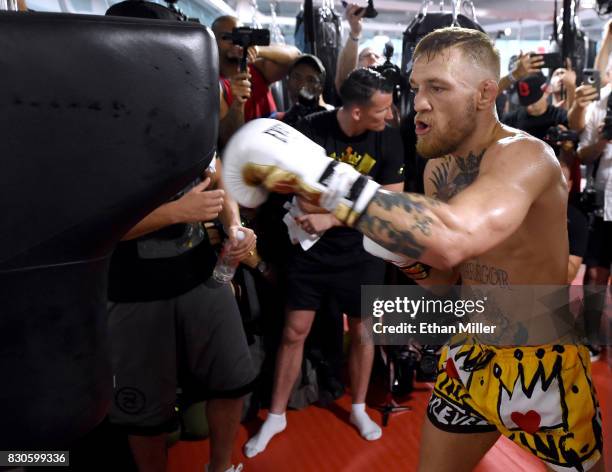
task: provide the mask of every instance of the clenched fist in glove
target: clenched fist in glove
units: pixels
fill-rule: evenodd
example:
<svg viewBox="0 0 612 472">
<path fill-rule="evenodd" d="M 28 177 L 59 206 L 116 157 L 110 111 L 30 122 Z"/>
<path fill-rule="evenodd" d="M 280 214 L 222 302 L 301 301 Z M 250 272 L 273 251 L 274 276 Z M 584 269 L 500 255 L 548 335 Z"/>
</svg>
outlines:
<svg viewBox="0 0 612 472">
<path fill-rule="evenodd" d="M 293 128 L 279 121 L 270 119 L 258 119 L 245 124 L 232 136 L 223 153 L 223 175 L 226 188 L 239 204 L 251 208 L 261 205 L 267 198 L 268 192 L 287 193 L 295 193 L 310 202 L 326 209 L 347 225 L 353 226 L 379 188 L 379 184 L 361 174 L 348 164 L 338 162 L 327 157 L 323 148 L 310 140 Z"/>
</svg>

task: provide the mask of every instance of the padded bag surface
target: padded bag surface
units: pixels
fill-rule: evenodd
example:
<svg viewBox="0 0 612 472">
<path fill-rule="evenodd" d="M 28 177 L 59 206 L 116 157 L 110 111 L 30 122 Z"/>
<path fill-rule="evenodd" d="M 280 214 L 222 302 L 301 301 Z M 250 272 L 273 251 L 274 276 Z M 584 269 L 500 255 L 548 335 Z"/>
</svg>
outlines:
<svg viewBox="0 0 612 472">
<path fill-rule="evenodd" d="M 39 449 L 66 446 L 98 424 L 108 412 L 112 383 L 106 348 L 106 300 L 108 260 L 116 243 L 129 228 L 202 172 L 212 157 L 218 125 L 218 61 L 214 36 L 199 24 L 95 16 L 4 12 L 0 16 L 0 282 L 0 419 L 0 443 L 3 449 Z"/>
</svg>

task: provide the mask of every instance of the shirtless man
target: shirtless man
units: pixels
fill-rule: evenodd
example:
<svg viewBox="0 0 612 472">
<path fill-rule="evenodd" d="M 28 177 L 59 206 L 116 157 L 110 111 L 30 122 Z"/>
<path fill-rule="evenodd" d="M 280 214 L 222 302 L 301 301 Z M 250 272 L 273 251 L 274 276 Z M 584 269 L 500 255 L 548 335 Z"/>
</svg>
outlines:
<svg viewBox="0 0 612 472">
<path fill-rule="evenodd" d="M 327 162 L 316 146 L 286 130 L 260 122 L 240 131 L 225 153 L 228 189 L 242 205 L 256 205 L 266 196 L 262 187 L 280 192 L 290 189 L 332 211 L 339 219 L 391 251 L 421 262 L 406 270 L 427 283 L 453 284 L 461 273 L 463 285 L 490 284 L 490 273 L 512 285 L 565 285 L 567 274 L 568 247 L 566 224 L 567 187 L 553 151 L 541 141 L 499 123 L 495 110 L 499 76 L 499 56 L 488 36 L 479 32 L 460 28 L 445 28 L 426 35 L 415 49 L 411 85 L 414 92 L 419 154 L 430 159 L 425 174 L 428 196 L 382 191 L 376 183 L 362 179 L 348 168 Z M 419 472 L 471 471 L 502 434 L 542 459 L 554 470 L 603 471 L 601 425 L 597 401 L 590 380 L 588 353 L 584 346 L 560 345 L 503 348 L 476 344 L 445 347 L 442 355 L 438 377 L 423 430 Z M 446 419 L 463 415 L 463 421 L 449 424 Z M 474 266 L 486 266 L 487 270 L 474 270 Z"/>
</svg>

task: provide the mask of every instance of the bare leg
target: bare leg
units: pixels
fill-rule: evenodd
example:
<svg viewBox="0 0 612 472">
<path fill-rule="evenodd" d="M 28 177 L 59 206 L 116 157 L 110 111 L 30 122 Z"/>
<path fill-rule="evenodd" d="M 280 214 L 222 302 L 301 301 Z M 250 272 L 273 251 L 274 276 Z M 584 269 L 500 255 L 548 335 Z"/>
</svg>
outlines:
<svg viewBox="0 0 612 472">
<path fill-rule="evenodd" d="M 165 433 L 155 436 L 140 436 L 132 435 L 128 436 L 129 444 L 136 464 L 140 472 L 166 472 L 167 460 L 167 434 Z"/>
<path fill-rule="evenodd" d="M 290 395 L 300 371 L 303 357 L 304 342 L 311 328 L 315 315 L 315 311 L 307 311 L 292 311 L 288 312 L 285 323 L 281 345 L 278 352 L 275 370 L 273 391 L 270 412 L 277 414 L 281 414 L 285 412 Z"/>
<path fill-rule="evenodd" d="M 445 432 L 435 427 L 426 416 L 422 431 L 418 472 L 471 472 L 486 453 L 495 443 L 500 436 L 499 432 L 465 434 Z"/>
<path fill-rule="evenodd" d="M 285 413 L 290 394 L 300 372 L 303 356 L 304 342 L 311 328 L 315 315 L 315 311 L 298 310 L 287 313 L 281 346 L 279 348 L 275 370 L 273 391 L 270 411 L 267 418 L 257 434 L 246 443 L 244 450 L 246 457 L 252 457 L 264 450 L 273 436 L 283 431 L 286 426 Z"/>
<path fill-rule="evenodd" d="M 224 472 L 231 467 L 231 455 L 237 432 L 239 427 L 243 403 L 243 398 L 235 399 L 213 399 L 208 401 L 206 407 L 206 414 L 210 430 L 210 455 L 211 457 L 208 470 L 210 472 Z"/>
<path fill-rule="evenodd" d="M 349 368 L 352 398 L 355 404 L 365 403 L 373 362 L 374 356 L 374 346 L 369 335 L 363 332 L 365 328 L 364 324 L 360 318 L 349 318 L 349 327 L 351 335 L 351 348 L 349 356 Z"/>
</svg>

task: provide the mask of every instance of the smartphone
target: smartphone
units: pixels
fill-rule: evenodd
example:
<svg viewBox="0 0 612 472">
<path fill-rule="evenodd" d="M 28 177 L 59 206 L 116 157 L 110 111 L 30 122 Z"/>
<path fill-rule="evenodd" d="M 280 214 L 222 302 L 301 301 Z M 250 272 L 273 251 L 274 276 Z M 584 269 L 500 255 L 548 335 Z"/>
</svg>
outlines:
<svg viewBox="0 0 612 472">
<path fill-rule="evenodd" d="M 562 59 L 561 54 L 557 52 L 552 52 L 554 53 L 531 54 L 531 56 L 537 55 L 542 57 L 544 63 L 541 68 L 551 69 L 551 72 L 558 68 L 564 67 Z"/>
<path fill-rule="evenodd" d="M 597 96 L 596 100 L 600 100 L 600 95 L 601 79 L 599 70 L 595 69 L 584 69 L 583 72 L 582 85 L 590 85 L 594 87 L 597 91 Z"/>
<path fill-rule="evenodd" d="M 360 7 L 362 8 L 358 8 L 355 12 L 355 15 L 359 15 L 364 9 L 364 7 Z M 344 8 L 346 8 L 348 5 L 348 3 L 344 0 L 342 0 L 341 3 Z"/>
</svg>

